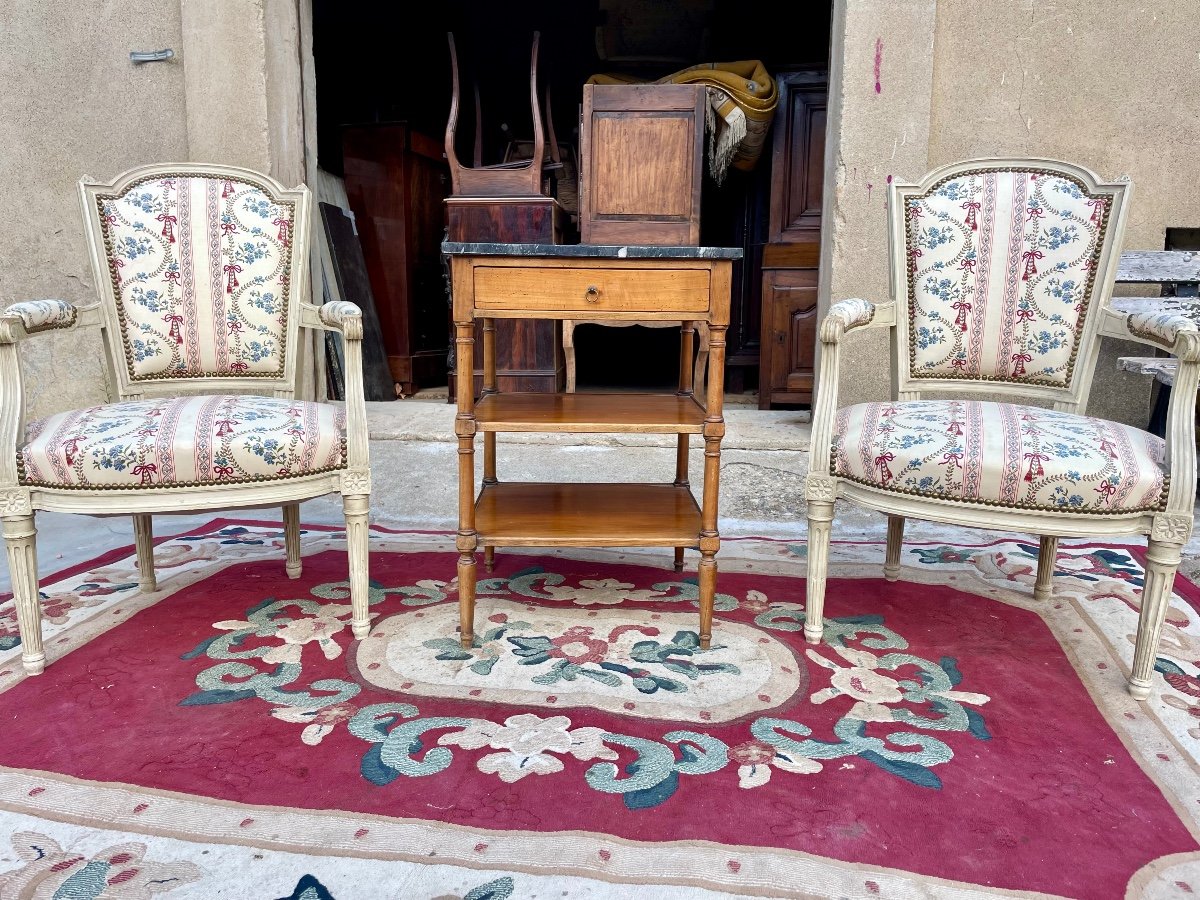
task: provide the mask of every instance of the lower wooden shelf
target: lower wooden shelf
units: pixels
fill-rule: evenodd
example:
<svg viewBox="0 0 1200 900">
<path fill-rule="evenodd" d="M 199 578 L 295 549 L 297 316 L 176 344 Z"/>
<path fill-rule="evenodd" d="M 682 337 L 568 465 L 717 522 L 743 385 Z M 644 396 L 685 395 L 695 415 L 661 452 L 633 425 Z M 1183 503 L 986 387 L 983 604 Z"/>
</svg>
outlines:
<svg viewBox="0 0 1200 900">
<path fill-rule="evenodd" d="M 701 512 L 689 487 L 664 484 L 598 483 L 502 483 L 484 486 L 476 503 L 476 530 L 483 546 L 580 546 L 584 547 L 645 546 L 696 547 L 701 529 Z"/>
</svg>

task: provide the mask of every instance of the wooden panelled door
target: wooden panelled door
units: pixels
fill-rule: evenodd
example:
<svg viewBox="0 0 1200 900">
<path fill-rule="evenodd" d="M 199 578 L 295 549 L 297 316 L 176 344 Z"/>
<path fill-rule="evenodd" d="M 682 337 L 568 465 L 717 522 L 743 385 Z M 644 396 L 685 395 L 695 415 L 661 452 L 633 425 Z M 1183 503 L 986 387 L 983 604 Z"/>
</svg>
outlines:
<svg viewBox="0 0 1200 900">
<path fill-rule="evenodd" d="M 790 72 L 779 76 L 780 101 L 774 124 L 768 241 L 763 251 L 759 406 L 765 410 L 774 405 L 811 405 L 816 357 L 817 297 L 826 125 L 827 73 L 823 71 Z"/>
</svg>

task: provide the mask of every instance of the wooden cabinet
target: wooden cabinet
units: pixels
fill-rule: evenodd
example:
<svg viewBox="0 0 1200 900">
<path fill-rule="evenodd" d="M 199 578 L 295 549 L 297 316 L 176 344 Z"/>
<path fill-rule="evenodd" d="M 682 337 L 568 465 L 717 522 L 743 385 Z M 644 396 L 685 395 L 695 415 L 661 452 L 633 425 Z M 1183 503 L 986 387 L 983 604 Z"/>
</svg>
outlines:
<svg viewBox="0 0 1200 900">
<path fill-rule="evenodd" d="M 449 190 L 448 174 L 441 141 L 413 131 L 404 123 L 376 123 L 345 126 L 342 132 L 345 183 L 374 296 L 389 367 L 398 391 L 410 395 L 425 387 L 446 384 L 446 359 L 448 347 L 447 310 L 440 247 L 444 234 L 443 200 Z"/>
<path fill-rule="evenodd" d="M 825 72 L 793 72 L 779 77 L 780 104 L 775 117 L 771 170 L 769 234 L 762 255 L 762 287 L 759 404 L 764 409 L 776 404 L 811 404 L 816 350 L 817 269 L 819 265 L 826 120 L 827 77 Z"/>
<path fill-rule="evenodd" d="M 580 231 L 583 244 L 699 245 L 700 236 L 700 208 L 704 158 L 705 88 L 700 85 L 586 85 L 583 90 L 583 108 L 580 135 Z"/>
</svg>

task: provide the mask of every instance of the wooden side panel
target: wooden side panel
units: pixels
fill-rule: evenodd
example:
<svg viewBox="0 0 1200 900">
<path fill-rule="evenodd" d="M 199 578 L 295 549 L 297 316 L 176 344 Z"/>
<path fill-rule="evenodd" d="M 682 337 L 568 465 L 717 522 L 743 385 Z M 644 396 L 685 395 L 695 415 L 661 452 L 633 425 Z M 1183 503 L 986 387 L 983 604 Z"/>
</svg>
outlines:
<svg viewBox="0 0 1200 900">
<path fill-rule="evenodd" d="M 772 403 L 793 404 L 811 404 L 815 369 L 815 347 L 817 331 L 817 271 L 812 269 L 766 271 L 763 277 L 764 312 L 762 342 L 764 358 L 770 362 L 760 370 L 760 406 L 767 409 Z"/>
<path fill-rule="evenodd" d="M 780 104 L 776 115 L 771 174 L 771 196 L 768 242 L 763 251 L 762 303 L 759 401 L 763 409 L 775 404 L 811 404 L 816 352 L 816 295 L 823 197 L 827 83 L 825 72 L 795 72 L 779 77 Z"/>
<path fill-rule="evenodd" d="M 772 217 L 772 241 L 809 243 L 812 239 L 811 231 L 820 229 L 824 178 L 823 174 L 826 124 L 827 89 L 824 83 L 802 84 L 793 84 L 786 93 L 785 120 L 776 139 L 786 139 L 787 145 L 783 151 L 791 164 L 781 168 L 777 192 L 773 192 Z"/>
<path fill-rule="evenodd" d="M 704 149 L 704 88 L 697 85 L 585 85 L 581 134 L 580 230 L 583 243 L 605 244 L 622 243 L 683 245 L 699 243 L 700 210 Z"/>
<path fill-rule="evenodd" d="M 592 170 L 592 213 L 594 219 L 638 216 L 653 221 L 686 221 L 691 212 L 690 171 L 682 167 L 649 165 L 645 161 L 661 158 L 665 160 L 688 160 L 694 140 L 694 122 L 685 113 L 637 114 L 598 112 L 593 114 L 593 147 L 603 148 L 605 152 L 595 155 Z"/>
</svg>

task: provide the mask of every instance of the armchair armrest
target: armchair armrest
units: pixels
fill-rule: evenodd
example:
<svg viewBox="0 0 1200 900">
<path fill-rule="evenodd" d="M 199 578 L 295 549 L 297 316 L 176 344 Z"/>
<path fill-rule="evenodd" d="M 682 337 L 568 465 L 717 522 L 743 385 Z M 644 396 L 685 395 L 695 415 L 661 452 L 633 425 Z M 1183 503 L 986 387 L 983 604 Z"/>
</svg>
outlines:
<svg viewBox="0 0 1200 900">
<path fill-rule="evenodd" d="M 1166 349 L 1179 361 L 1168 403 L 1166 429 L 1167 466 L 1170 477 L 1166 510 L 1167 518 L 1175 517 L 1190 523 L 1193 516 L 1196 491 L 1196 456 L 1195 443 L 1197 391 L 1200 386 L 1200 303 L 1190 298 L 1160 297 L 1114 297 L 1101 322 L 1101 334 Z"/>
<path fill-rule="evenodd" d="M 812 422 L 811 475 L 824 476 L 828 475 L 830 446 L 834 418 L 837 410 L 839 375 L 839 345 L 843 336 L 854 329 L 878 326 L 889 327 L 895 325 L 895 305 L 892 301 L 876 304 L 866 299 L 852 298 L 833 303 L 821 325 L 819 334 L 821 343 L 819 370 L 819 388 L 813 409 Z"/>
<path fill-rule="evenodd" d="M 355 303 L 343 300 L 326 302 L 318 310 L 318 315 L 321 322 L 325 327 L 334 330 L 340 331 L 347 340 L 359 341 L 363 340 L 362 311 Z"/>
<path fill-rule="evenodd" d="M 45 331 L 72 328 L 78 320 L 78 309 L 67 301 L 55 299 L 45 299 L 19 302 L 8 307 L 0 318 L 4 326 L 0 331 L 0 342 L 12 343 L 26 336 Z"/>
<path fill-rule="evenodd" d="M 1105 317 L 1103 331 L 1105 335 L 1129 340 L 1166 349 L 1182 361 L 1200 362 L 1200 303 L 1189 298 L 1156 297 L 1146 298 L 1123 297 L 1113 299 Z"/>
<path fill-rule="evenodd" d="M 345 403 L 347 419 L 347 447 L 348 477 L 363 475 L 357 482 L 369 486 L 367 426 L 362 367 L 363 320 L 360 308 L 352 302 L 339 300 L 328 302 L 319 307 L 306 303 L 301 304 L 301 324 L 310 328 L 339 332 L 344 340 L 344 353 Z"/>
<path fill-rule="evenodd" d="M 869 326 L 875 318 L 878 307 L 871 301 L 858 298 L 840 300 L 831 306 L 821 326 L 820 337 L 822 343 L 837 343 L 845 333 L 857 328 Z M 890 309 L 891 303 L 882 305 Z"/>
</svg>

